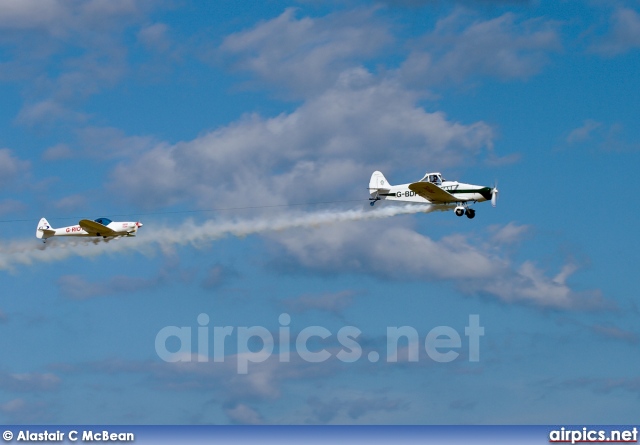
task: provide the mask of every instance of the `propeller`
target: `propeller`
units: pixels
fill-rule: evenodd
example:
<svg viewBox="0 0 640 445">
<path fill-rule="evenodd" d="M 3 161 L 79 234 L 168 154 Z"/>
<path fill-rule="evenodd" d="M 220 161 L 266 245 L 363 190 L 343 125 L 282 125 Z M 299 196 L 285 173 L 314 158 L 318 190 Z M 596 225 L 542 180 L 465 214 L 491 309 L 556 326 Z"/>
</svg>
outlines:
<svg viewBox="0 0 640 445">
<path fill-rule="evenodd" d="M 493 207 L 496 207 L 497 201 L 497 199 L 499 191 L 497 187 L 497 181 L 494 183 L 494 187 L 492 188 L 491 195 L 491 203 Z"/>
<path fill-rule="evenodd" d="M 138 228 L 143 226 L 144 225 L 140 222 L 136 222 L 136 227 Z"/>
</svg>

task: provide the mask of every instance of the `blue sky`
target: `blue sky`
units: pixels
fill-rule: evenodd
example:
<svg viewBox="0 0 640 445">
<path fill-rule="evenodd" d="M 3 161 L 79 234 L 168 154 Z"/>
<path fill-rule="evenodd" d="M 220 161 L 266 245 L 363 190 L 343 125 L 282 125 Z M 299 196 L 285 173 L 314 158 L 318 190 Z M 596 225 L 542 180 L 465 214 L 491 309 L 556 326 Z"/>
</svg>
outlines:
<svg viewBox="0 0 640 445">
<path fill-rule="evenodd" d="M 0 271 L 3 289 L 0 305 L 0 423 L 231 424 L 420 424 L 635 423 L 640 395 L 638 301 L 634 280 L 638 246 L 637 211 L 629 195 L 638 183 L 640 78 L 640 4 L 635 1 L 538 2 L 502 1 L 291 1 L 246 2 L 14 0 L 0 3 Z M 242 355 L 231 338 L 223 363 L 197 361 L 198 315 L 208 314 L 208 328 L 261 326 L 276 336 L 283 312 L 289 314 L 292 339 L 309 326 L 323 326 L 334 335 L 308 342 L 312 350 L 338 351 L 337 332 L 346 325 L 359 328 L 363 357 L 354 363 L 308 363 L 295 356 L 283 363 L 280 350 L 240 375 L 235 365 Z M 479 203 L 475 220 L 456 218 L 452 212 L 414 213 L 389 206 L 370 210 L 366 188 L 372 171 L 381 170 L 392 184 L 416 181 L 427 171 L 442 171 L 446 178 L 501 187 L 498 207 Z M 100 243 L 55 240 L 44 246 L 33 235 L 42 215 L 57 227 L 100 216 L 145 223 L 137 238 Z M 368 351 L 384 354 L 387 327 L 412 326 L 420 335 L 419 361 L 369 362 Z M 461 334 L 460 357 L 449 363 L 437 363 L 425 354 L 424 337 L 437 326 L 449 326 Z M 192 352 L 174 364 L 163 361 L 156 352 L 156 336 L 169 325 L 193 330 Z M 475 313 L 484 329 L 478 362 L 470 362 L 464 328 Z M 166 346 L 175 353 L 181 344 L 173 337 Z"/>
</svg>

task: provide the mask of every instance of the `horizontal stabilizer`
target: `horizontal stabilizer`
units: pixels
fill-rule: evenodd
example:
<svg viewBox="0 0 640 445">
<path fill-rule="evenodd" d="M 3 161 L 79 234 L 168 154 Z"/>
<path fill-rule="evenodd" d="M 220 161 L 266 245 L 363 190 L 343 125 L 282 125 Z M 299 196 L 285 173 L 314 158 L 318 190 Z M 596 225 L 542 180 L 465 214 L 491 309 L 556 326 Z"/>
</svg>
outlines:
<svg viewBox="0 0 640 445">
<path fill-rule="evenodd" d="M 36 233 L 36 237 L 39 239 L 46 239 L 55 235 L 55 230 L 47 229 L 38 229 Z"/>
</svg>

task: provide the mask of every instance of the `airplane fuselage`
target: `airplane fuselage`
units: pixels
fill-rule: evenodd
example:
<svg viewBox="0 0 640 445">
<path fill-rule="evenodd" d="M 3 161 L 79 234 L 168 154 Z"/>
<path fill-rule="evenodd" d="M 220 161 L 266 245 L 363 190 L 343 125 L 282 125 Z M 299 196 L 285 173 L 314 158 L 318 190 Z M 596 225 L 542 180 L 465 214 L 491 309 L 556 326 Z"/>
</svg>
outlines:
<svg viewBox="0 0 640 445">
<path fill-rule="evenodd" d="M 107 218 L 99 218 L 95 220 L 91 220 L 83 219 L 76 225 L 58 228 L 53 228 L 45 218 L 42 218 L 38 224 L 36 232 L 36 238 L 45 240 L 49 238 L 57 236 L 74 237 L 102 237 L 104 238 L 126 236 L 135 236 L 137 231 L 143 224 L 139 222 L 119 222 L 113 221 Z"/>
<path fill-rule="evenodd" d="M 481 202 L 491 200 L 491 188 L 483 186 L 461 183 L 454 181 L 444 181 L 439 187 L 456 197 L 460 199 L 460 202 L 471 202 L 469 201 Z M 409 184 L 401 184 L 403 185 L 389 186 L 389 192 L 379 193 L 378 196 L 383 200 L 399 201 L 431 204 L 432 202 L 409 189 Z"/>
<path fill-rule="evenodd" d="M 77 225 L 53 229 L 54 233 L 47 236 L 47 237 L 56 236 L 101 236 L 93 233 L 87 233 L 81 226 Z M 134 235 L 138 228 L 135 222 L 113 222 L 105 226 L 120 235 Z"/>
</svg>

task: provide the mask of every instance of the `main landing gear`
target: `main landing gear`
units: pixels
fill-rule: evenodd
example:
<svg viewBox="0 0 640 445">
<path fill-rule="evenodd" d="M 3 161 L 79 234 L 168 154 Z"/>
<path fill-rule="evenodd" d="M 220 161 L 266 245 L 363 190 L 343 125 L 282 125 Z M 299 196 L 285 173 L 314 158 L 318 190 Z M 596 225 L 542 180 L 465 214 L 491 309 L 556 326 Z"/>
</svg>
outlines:
<svg viewBox="0 0 640 445">
<path fill-rule="evenodd" d="M 473 219 L 475 216 L 475 210 L 472 209 L 467 207 L 460 206 L 455 208 L 455 214 L 459 217 L 460 217 L 466 214 L 466 215 L 469 219 Z"/>
</svg>

